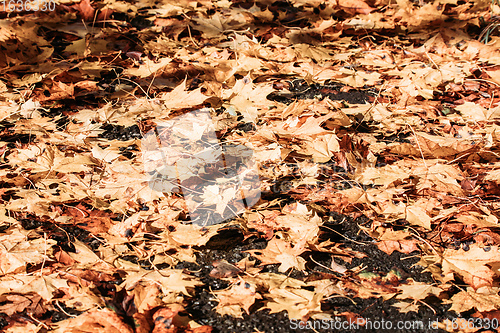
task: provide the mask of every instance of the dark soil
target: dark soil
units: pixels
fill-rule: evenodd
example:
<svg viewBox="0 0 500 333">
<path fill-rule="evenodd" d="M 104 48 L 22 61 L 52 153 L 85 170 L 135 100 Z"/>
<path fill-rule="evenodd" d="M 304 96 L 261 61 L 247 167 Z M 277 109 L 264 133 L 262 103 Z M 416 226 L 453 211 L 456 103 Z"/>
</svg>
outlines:
<svg viewBox="0 0 500 333">
<path fill-rule="evenodd" d="M 332 100 L 344 101 L 353 104 L 362 104 L 373 99 L 374 93 L 368 90 L 349 88 L 341 83 L 333 82 L 327 82 L 323 85 L 319 84 L 313 84 L 309 85 L 303 80 L 289 81 L 288 92 L 282 92 L 272 93 L 266 97 L 268 100 L 289 104 L 298 99 L 313 99 L 317 98 L 321 100 L 326 97 L 328 97 Z"/>
<path fill-rule="evenodd" d="M 101 128 L 105 131 L 99 137 L 104 138 L 110 140 L 115 140 L 126 141 L 134 139 L 141 139 L 142 135 L 138 125 L 134 125 L 127 127 L 119 125 L 116 125 L 108 123 Z"/>
<path fill-rule="evenodd" d="M 265 332 L 289 332 L 290 322 L 285 312 L 270 314 L 269 310 L 255 311 L 264 305 L 259 303 L 250 308 L 250 315 L 244 314 L 243 319 L 226 316 L 222 317 L 215 310 L 217 304 L 211 291 L 221 290 L 229 287 L 227 281 L 209 276 L 214 267 L 213 263 L 219 260 L 225 260 L 233 265 L 248 255 L 243 251 L 254 249 L 264 249 L 268 242 L 258 238 L 252 238 L 242 243 L 243 234 L 233 230 L 223 230 L 222 236 L 217 236 L 197 253 L 197 264 L 184 262 L 177 264 L 176 269 L 185 269 L 201 279 L 205 285 L 196 288 L 194 297 L 188 300 L 186 310 L 192 318 L 201 324 L 213 326 L 214 332 L 255 332 L 256 329 Z M 276 270 L 271 268 L 263 271 Z"/>
<path fill-rule="evenodd" d="M 222 317 L 214 311 L 217 303 L 211 292 L 229 287 L 228 281 L 210 276 L 215 261 L 223 260 L 233 264 L 250 255 L 245 250 L 266 248 L 267 241 L 254 237 L 242 242 L 243 234 L 236 228 L 231 229 L 223 229 L 219 235 L 213 237 L 197 254 L 197 263 L 180 262 L 175 268 L 183 269 L 200 278 L 205 285 L 196 288 L 194 297 L 189 299 L 186 309 L 190 316 L 200 324 L 213 326 L 214 332 L 253 332 L 257 330 L 267 332 L 293 332 L 297 331 L 314 332 L 313 329 L 299 329 L 298 321 L 290 321 L 286 312 L 269 314 L 269 310 L 257 311 L 265 305 L 258 301 L 250 310 L 250 315 L 244 314 L 243 319 L 226 316 Z M 340 262 L 348 268 L 364 265 L 367 271 L 383 276 L 392 271 L 399 275 L 402 280 L 410 278 L 420 282 L 433 283 L 430 273 L 421 273 L 422 268 L 415 265 L 419 260 L 416 252 L 408 255 L 395 252 L 389 256 L 378 249 L 369 236 L 361 232 L 357 224 L 366 225 L 370 221 L 362 218 L 355 220 L 332 212 L 335 222 L 325 224 L 325 227 L 331 228 L 353 241 L 347 240 L 326 228 L 322 228 L 321 238 L 343 243 L 345 247 L 364 253 L 368 256 L 360 259 L 354 258 L 351 264 Z M 457 315 L 447 311 L 448 306 L 441 305 L 440 300 L 426 299 L 426 303 L 432 308 L 421 306 L 419 312 L 402 313 L 395 307 L 391 306 L 396 300 L 384 301 L 380 299 L 364 299 L 354 298 L 355 305 L 348 298 L 331 298 L 323 303 L 323 310 L 336 313 L 349 312 L 355 313 L 370 321 L 389 321 L 395 326 L 398 321 L 416 322 L 421 321 L 425 327 L 401 330 L 393 329 L 387 331 L 394 332 L 445 332 L 427 326 L 435 320 L 446 318 L 453 319 Z M 333 330 L 321 328 L 322 321 L 310 321 L 308 325 L 314 325 L 317 332 L 372 332 L 376 330 L 357 328 Z M 315 261 L 327 267 L 330 265 L 331 258 L 321 253 L 312 253 Z M 308 273 L 317 274 L 332 274 L 319 265 L 308 264 Z M 290 271 L 285 275 L 305 281 L 309 276 L 297 271 Z M 264 267 L 263 272 L 279 273 L 277 264 Z M 340 316 L 335 319 L 343 322 L 348 320 Z"/>
</svg>

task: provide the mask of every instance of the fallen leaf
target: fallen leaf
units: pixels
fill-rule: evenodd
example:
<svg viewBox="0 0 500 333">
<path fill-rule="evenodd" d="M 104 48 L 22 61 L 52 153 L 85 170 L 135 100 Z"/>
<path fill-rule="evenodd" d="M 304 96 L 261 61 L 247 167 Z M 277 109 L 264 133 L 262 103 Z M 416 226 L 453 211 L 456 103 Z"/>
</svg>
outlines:
<svg viewBox="0 0 500 333">
<path fill-rule="evenodd" d="M 446 249 L 443 253 L 442 269 L 445 276 L 444 279 L 445 282 L 450 281 L 454 279 L 454 274 L 457 274 L 462 277 L 467 284 L 476 289 L 485 286 L 491 286 L 493 283 L 494 272 L 488 267 L 485 265 L 498 264 L 500 263 L 500 253 L 498 247 L 492 247 L 490 251 L 487 252 L 476 244 L 473 244 L 467 252 L 463 249 L 456 250 L 450 249 Z"/>
<path fill-rule="evenodd" d="M 448 303 L 452 304 L 450 311 L 455 311 L 456 313 L 460 313 L 468 311 L 474 308 L 481 312 L 493 311 L 499 309 L 500 300 L 500 296 L 498 294 L 498 288 L 478 288 L 475 292 L 474 289 L 469 287 L 467 290 L 463 290 L 454 295 Z"/>
<path fill-rule="evenodd" d="M 298 270 L 304 270 L 306 261 L 299 255 L 306 251 L 306 249 L 298 244 L 292 247 L 290 243 L 281 239 L 275 237 L 269 241 L 266 248 L 262 250 L 251 250 L 245 251 L 252 254 L 253 256 L 262 261 L 261 265 L 280 264 L 278 270 L 281 272 L 286 272 L 289 268 L 294 268 Z"/>
<path fill-rule="evenodd" d="M 254 304 L 256 299 L 261 299 L 260 294 L 256 292 L 256 287 L 243 280 L 239 280 L 232 285 L 229 289 L 215 292 L 215 294 L 219 302 L 216 308 L 216 310 L 221 316 L 230 315 L 234 317 L 243 318 L 243 310 L 249 315 L 249 308 Z"/>
</svg>

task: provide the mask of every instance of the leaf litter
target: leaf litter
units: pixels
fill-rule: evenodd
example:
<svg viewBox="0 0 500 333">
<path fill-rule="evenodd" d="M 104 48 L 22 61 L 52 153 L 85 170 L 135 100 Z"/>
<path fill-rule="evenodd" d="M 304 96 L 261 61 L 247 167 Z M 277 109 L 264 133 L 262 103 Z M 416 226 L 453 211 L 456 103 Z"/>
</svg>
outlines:
<svg viewBox="0 0 500 333">
<path fill-rule="evenodd" d="M 257 2 L 223 1 L 57 2 L 54 12 L 0 11 L 0 150 L 1 154 L 0 263 L 0 328 L 6 332 L 256 332 L 290 332 L 291 320 L 307 322 L 339 318 L 363 323 L 369 320 L 407 320 L 437 323 L 441 331 L 452 331 L 450 324 L 471 318 L 500 321 L 498 226 L 498 135 L 500 67 L 497 2 L 482 1 L 419 1 Z M 191 162 L 211 158 L 215 161 L 198 173 L 184 173 L 168 192 L 155 190 L 149 184 L 153 171 L 162 182 L 168 173 L 144 169 L 143 158 L 158 142 L 144 142 L 145 134 L 171 120 L 201 109 L 209 111 L 215 134 L 226 155 L 223 173 L 215 157 L 191 157 Z M 222 176 L 239 171 L 242 164 L 227 152 L 240 144 L 253 152 L 260 182 L 260 199 L 252 205 L 237 205 L 256 191 L 239 194 Z M 239 211 L 222 224 L 200 226 L 189 221 L 222 216 L 233 208 Z M 182 142 L 165 149 L 170 160 L 182 158 Z M 208 208 L 208 215 L 193 215 L 192 204 Z M 192 137 L 203 136 L 204 124 L 193 127 Z M 212 182 L 199 193 L 201 177 L 209 176 Z M 176 187 L 193 194 L 183 197 Z"/>
</svg>

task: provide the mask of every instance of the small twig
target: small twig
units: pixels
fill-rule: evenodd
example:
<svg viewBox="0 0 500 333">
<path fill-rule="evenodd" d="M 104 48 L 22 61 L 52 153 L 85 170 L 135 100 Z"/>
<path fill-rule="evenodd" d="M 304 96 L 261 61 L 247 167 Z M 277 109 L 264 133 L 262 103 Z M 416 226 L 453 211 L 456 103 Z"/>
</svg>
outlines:
<svg viewBox="0 0 500 333">
<path fill-rule="evenodd" d="M 357 304 L 354 300 L 347 296 L 341 295 L 333 295 L 322 299 L 322 301 L 327 300 L 334 298 L 346 298 L 350 300 L 354 305 L 358 305 Z"/>
<path fill-rule="evenodd" d="M 44 255 L 42 263 L 40 270 L 40 276 L 43 276 L 43 269 L 46 261 L 47 255 L 47 235 L 48 234 L 44 233 Z"/>
<path fill-rule="evenodd" d="M 156 77 L 158 71 L 156 71 L 152 74 L 154 74 L 152 79 L 150 83 L 146 92 L 146 95 L 149 96 L 149 94 L 151 87 L 153 84 Z"/>
<path fill-rule="evenodd" d="M 464 153 L 453 160 L 446 163 L 447 164 L 451 164 L 460 159 L 468 155 L 472 154 L 472 152 L 468 152 Z"/>
<path fill-rule="evenodd" d="M 189 22 L 188 21 L 187 26 L 189 37 L 191 41 L 195 46 L 199 48 L 200 47 L 193 38 L 191 32 L 189 24 Z M 184 13 L 182 13 L 182 17 L 183 16 L 189 21 L 191 21 L 191 18 L 189 17 Z"/>
<path fill-rule="evenodd" d="M 425 52 L 426 56 L 427 56 L 432 63 L 433 63 L 437 70 L 441 72 L 440 68 L 439 67 L 430 56 L 426 50 Z"/>
<path fill-rule="evenodd" d="M 437 315 L 436 311 L 429 305 L 421 300 L 417 300 L 417 302 L 419 302 L 425 305 L 431 309 L 433 311 L 434 315 Z"/>
<path fill-rule="evenodd" d="M 70 208 L 73 208 L 77 210 L 82 214 L 85 219 L 86 215 L 83 211 L 76 207 L 67 205 L 65 204 L 62 205 Z"/>
<path fill-rule="evenodd" d="M 347 240 L 360 245 L 370 245 L 370 243 L 366 242 L 359 242 L 351 239 L 335 230 L 323 225 L 320 227 L 323 227 L 330 230 L 335 233 L 339 235 Z"/>
<path fill-rule="evenodd" d="M 407 124 L 410 128 L 415 138 L 415 140 L 419 149 L 424 165 L 427 170 L 428 170 L 428 167 L 425 160 L 423 152 L 420 145 L 419 141 L 415 132 L 413 128 L 410 124 Z"/>
<path fill-rule="evenodd" d="M 465 81 L 475 81 L 484 82 L 496 85 L 498 87 L 500 87 L 500 84 L 494 82 L 490 80 L 480 79 L 465 79 Z"/>
<path fill-rule="evenodd" d="M 44 327 L 44 328 L 48 330 L 49 329 L 51 328 L 45 324 L 34 317 L 30 314 L 28 313 L 27 315 L 34 321 L 39 324 L 39 325 Z"/>
<path fill-rule="evenodd" d="M 385 86 L 385 82 L 380 88 L 377 95 L 376 95 L 375 99 L 370 107 L 363 115 L 363 117 L 359 122 L 356 128 L 356 131 L 358 128 L 364 120 L 366 116 L 369 112 L 373 110 L 377 103 L 382 90 Z"/>
<path fill-rule="evenodd" d="M 148 99 L 152 99 L 149 95 L 142 87 L 142 86 L 135 82 L 131 80 L 123 78 L 118 79 L 121 80 L 127 81 L 134 84 L 138 87 L 139 87 L 141 91 L 145 94 Z"/>
<path fill-rule="evenodd" d="M 312 255 L 311 254 L 309 257 L 310 260 L 319 266 L 323 268 L 333 272 L 335 273 L 339 273 L 340 272 L 331 269 L 324 265 L 318 262 L 313 259 Z M 332 256 L 332 261 L 334 260 Z M 340 273 L 340 274 L 344 274 L 342 273 Z"/>
<path fill-rule="evenodd" d="M 417 238 L 429 246 L 438 256 L 442 258 L 442 255 L 428 242 L 424 239 L 418 235 L 418 233 L 414 228 L 410 227 L 408 227 L 408 229 L 414 231 L 412 232 L 416 233 L 411 235 Z"/>
<path fill-rule="evenodd" d="M 59 301 L 55 301 L 56 306 L 66 315 L 69 317 L 75 318 L 77 317 L 76 315 L 72 315 L 67 312 L 63 309 L 59 303 Z"/>
<path fill-rule="evenodd" d="M 103 68 L 114 62 L 122 53 L 122 52 L 120 49 L 117 55 L 117 56 L 110 61 L 102 65 Z"/>
<path fill-rule="evenodd" d="M 401 257 L 400 260 L 405 260 L 417 257 L 420 257 L 420 254 L 417 254 L 415 255 L 410 256 L 406 257 Z"/>
</svg>

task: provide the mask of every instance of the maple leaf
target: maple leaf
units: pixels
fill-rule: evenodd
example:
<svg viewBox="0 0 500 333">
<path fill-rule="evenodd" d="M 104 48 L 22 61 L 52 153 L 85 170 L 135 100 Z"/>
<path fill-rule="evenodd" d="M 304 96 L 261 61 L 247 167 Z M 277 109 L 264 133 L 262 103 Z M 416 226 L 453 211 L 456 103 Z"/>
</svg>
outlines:
<svg viewBox="0 0 500 333">
<path fill-rule="evenodd" d="M 306 320 L 309 318 L 317 318 L 326 319 L 330 316 L 321 310 L 321 300 L 324 295 L 320 292 L 288 287 L 284 287 L 282 288 L 274 288 L 269 291 L 269 294 L 265 294 L 264 297 L 271 300 L 267 301 L 265 308 L 270 309 L 270 313 L 277 313 L 286 310 L 290 319 L 295 319 Z"/>
<path fill-rule="evenodd" d="M 243 318 L 243 310 L 249 315 L 249 308 L 254 304 L 256 299 L 260 299 L 263 297 L 256 292 L 256 287 L 244 280 L 240 280 L 232 285 L 229 289 L 214 292 L 219 302 L 216 308 L 217 313 L 224 317 L 225 313 L 234 317 Z"/>
<path fill-rule="evenodd" d="M 345 289 L 346 288 L 352 289 L 356 293 L 356 297 L 365 299 L 374 297 L 381 298 L 385 300 L 392 298 L 398 293 L 395 285 L 399 284 L 399 277 L 392 271 L 388 273 L 385 277 L 371 272 L 364 271 L 358 274 L 359 280 L 357 281 L 350 281 L 342 282 L 341 286 Z"/>
<path fill-rule="evenodd" d="M 431 295 L 437 296 L 449 287 L 449 285 L 443 285 L 438 287 L 421 282 L 417 282 L 413 281 L 412 284 L 407 284 L 395 287 L 402 292 L 396 296 L 396 299 L 411 299 L 417 301 L 422 300 Z"/>
<path fill-rule="evenodd" d="M 465 290 L 463 290 L 456 294 L 448 301 L 445 303 L 451 303 L 452 305 L 449 311 L 454 311 L 458 313 L 466 312 L 474 308 L 481 312 L 486 312 L 496 310 L 500 308 L 500 297 L 498 294 L 500 290 L 496 287 L 494 288 L 482 287 L 477 289 L 476 291 L 472 288 L 469 287 Z"/>
<path fill-rule="evenodd" d="M 36 293 L 41 296 L 44 300 L 49 301 L 53 298 L 54 292 L 60 288 L 69 288 L 66 279 L 62 279 L 58 277 L 59 273 L 53 273 L 53 274 L 41 276 L 38 275 L 34 276 L 17 274 L 13 276 L 8 275 L 0 278 L 0 294 L 8 292 L 22 294 L 31 292 Z"/>
<path fill-rule="evenodd" d="M 321 124 L 332 117 L 334 115 L 326 115 L 319 117 L 308 116 L 306 117 L 290 117 L 285 121 L 266 128 L 271 131 L 282 136 L 289 137 L 304 137 L 323 134 L 330 134 L 325 137 L 324 142 L 333 148 L 338 149 L 338 143 L 333 142 L 339 140 L 335 135 L 321 127 Z"/>
<path fill-rule="evenodd" d="M 315 163 L 324 163 L 329 161 L 332 157 L 334 152 L 339 152 L 340 150 L 338 139 L 337 135 L 331 134 L 325 134 L 327 135 L 320 136 L 312 140 L 306 141 L 304 148 L 304 152 L 312 156 Z"/>
<path fill-rule="evenodd" d="M 495 274 L 487 265 L 500 264 L 500 252 L 498 246 L 492 247 L 490 251 L 486 251 L 477 244 L 473 244 L 468 251 L 461 249 L 457 250 L 447 249 L 443 252 L 442 258 L 442 268 L 444 276 L 444 282 L 450 281 L 454 279 L 454 274 L 460 275 L 466 283 L 476 289 L 485 286 L 491 286 L 493 283 L 493 278 Z"/>
<path fill-rule="evenodd" d="M 340 7 L 348 12 L 358 13 L 363 14 L 368 14 L 375 9 L 373 8 L 372 8 L 367 4 L 363 1 L 359 0 L 338 0 L 338 4 Z"/>
<path fill-rule="evenodd" d="M 123 73 L 126 75 L 135 76 L 139 77 L 144 78 L 148 77 L 162 69 L 168 65 L 173 59 L 167 58 L 163 58 L 156 62 L 146 57 L 143 64 L 142 64 L 137 68 L 129 68 L 125 69 Z"/>
<path fill-rule="evenodd" d="M 443 137 L 435 135 L 431 135 L 423 132 L 418 132 L 415 140 L 416 144 L 405 143 L 392 147 L 390 151 L 406 155 L 421 156 L 422 153 L 425 158 L 445 158 L 450 157 L 475 147 L 472 141 L 457 138 Z"/>
<path fill-rule="evenodd" d="M 74 6 L 81 14 L 84 20 L 87 21 L 94 19 L 94 16 L 95 10 L 91 5 L 90 0 L 81 0 L 79 4 L 74 5 Z"/>
<path fill-rule="evenodd" d="M 230 104 L 236 108 L 236 110 L 240 111 L 246 122 L 257 122 L 259 114 L 263 113 L 267 108 L 268 103 L 265 97 L 275 90 L 270 84 L 263 82 L 256 84 L 253 83 L 249 75 L 248 75 L 242 79 L 238 80 L 232 89 L 223 91 L 222 94 L 222 98 L 230 100 Z"/>
<path fill-rule="evenodd" d="M 68 253 L 71 258 L 82 265 L 86 266 L 88 268 L 93 267 L 97 264 L 101 262 L 101 260 L 98 255 L 93 252 L 86 244 L 76 239 L 73 243 L 75 247 L 75 253 Z M 110 269 L 112 267 L 108 265 Z"/>
<path fill-rule="evenodd" d="M 133 291 L 134 295 L 134 303 L 139 313 L 145 313 L 150 310 L 160 305 L 160 289 L 157 284 L 153 282 L 145 285 L 140 284 L 135 287 Z"/>
<path fill-rule="evenodd" d="M 226 19 L 218 13 L 216 13 L 210 18 L 198 18 L 194 17 L 193 20 L 195 22 L 190 24 L 192 28 L 200 31 L 208 37 L 208 38 L 213 37 L 219 37 L 225 31 L 225 27 Z"/>
<path fill-rule="evenodd" d="M 70 333 L 74 332 L 85 333 L 101 332 L 118 333 L 132 333 L 135 331 L 121 320 L 122 319 L 114 312 L 106 308 L 98 310 L 98 309 L 87 312 L 79 316 L 56 323 L 56 329 L 52 332 L 59 333 Z"/>
<path fill-rule="evenodd" d="M 203 104 L 209 97 L 201 93 L 201 88 L 196 89 L 191 91 L 186 91 L 186 80 L 185 80 L 170 92 L 162 95 L 161 99 L 165 101 L 165 105 L 168 109 L 172 109 L 189 108 Z"/>
<path fill-rule="evenodd" d="M 50 172 L 55 171 L 63 173 L 70 173 L 89 172 L 92 165 L 97 165 L 96 160 L 88 155 L 78 154 L 70 157 L 53 146 L 46 146 L 42 151 L 42 153 L 37 156 L 36 162 L 27 161 L 23 163 L 23 167 L 32 168 L 32 172 L 43 172 L 47 171 Z"/>
<path fill-rule="evenodd" d="M 304 270 L 305 268 L 306 260 L 299 256 L 306 251 L 303 245 L 296 244 L 293 248 L 290 243 L 281 239 L 275 237 L 269 241 L 265 249 L 261 250 L 251 250 L 245 251 L 252 254 L 253 256 L 262 261 L 261 265 L 281 264 L 278 269 L 279 272 L 285 272 L 292 267 L 299 270 Z"/>
<path fill-rule="evenodd" d="M 87 282 L 79 280 L 81 281 L 73 281 L 81 285 L 76 285 L 71 283 L 69 288 L 60 290 L 64 292 L 64 296 L 61 297 L 59 301 L 68 307 L 84 312 L 93 309 L 97 307 L 105 307 L 106 305 L 103 299 L 96 295 L 91 289 L 94 284 L 88 283 L 88 286 L 83 286 Z M 67 275 L 61 273 L 61 278 L 65 278 Z"/>
<path fill-rule="evenodd" d="M 406 231 L 393 231 L 388 229 L 379 237 L 379 241 L 377 244 L 378 248 L 383 251 L 389 255 L 396 251 L 408 254 L 414 251 L 418 251 L 419 249 L 417 246 L 417 240 L 413 239 L 406 239 L 412 236 Z"/>
<path fill-rule="evenodd" d="M 500 71 L 498 70 L 487 70 L 486 73 L 490 76 L 493 81 L 499 84 L 500 84 Z M 497 114 L 495 118 L 496 118 L 499 116 L 498 111 L 499 108 L 498 107 L 494 109 L 498 110 L 496 112 Z"/>
<path fill-rule="evenodd" d="M 425 210 L 415 205 L 411 206 L 407 206 L 406 209 L 406 220 L 411 224 L 420 226 L 428 230 L 432 229 L 431 228 L 431 219 L 425 211 Z"/>
<path fill-rule="evenodd" d="M 463 115 L 465 119 L 472 121 L 486 121 L 495 119 L 500 117 L 500 107 L 486 109 L 480 105 L 470 102 L 465 102 L 465 103 L 456 107 L 456 109 Z"/>
<path fill-rule="evenodd" d="M 135 272 L 129 270 L 127 277 L 121 286 L 126 288 L 127 290 L 131 290 L 137 283 L 142 281 L 148 283 L 154 282 L 159 285 L 163 293 L 167 295 L 173 293 L 181 293 L 187 296 L 190 296 L 188 289 L 195 289 L 193 288 L 200 285 L 203 284 L 193 277 L 183 273 L 183 270 L 167 269 L 153 271 L 149 271 L 142 269 L 140 269 Z"/>
<path fill-rule="evenodd" d="M 247 257 L 244 258 L 234 265 L 241 270 L 249 274 L 249 275 L 253 275 L 259 273 L 262 269 L 258 267 L 255 267 L 256 260 L 251 260 Z"/>
<path fill-rule="evenodd" d="M 327 240 L 320 243 L 314 242 L 309 242 L 308 246 L 312 251 L 316 251 L 330 253 L 332 254 L 332 257 L 340 258 L 344 261 L 351 263 L 353 258 L 358 258 L 360 259 L 368 256 L 364 252 L 355 251 L 349 248 L 343 248 L 342 243 L 337 243 Z M 335 267 L 341 269 L 341 267 Z M 315 240 L 318 241 L 317 237 Z"/>
<path fill-rule="evenodd" d="M 247 265 L 250 266 L 252 262 L 249 262 L 248 258 L 244 258 L 236 266 L 231 264 L 224 260 L 218 260 L 211 264 L 215 267 L 209 273 L 210 277 L 219 278 L 223 278 L 235 276 L 239 273 L 243 272 L 238 266 L 242 265 L 246 272 Z"/>
<path fill-rule="evenodd" d="M 282 149 L 278 144 L 274 143 L 264 146 L 259 148 L 255 150 L 254 154 L 254 158 L 258 161 L 260 162 L 273 161 L 278 161 L 282 159 Z"/>
<path fill-rule="evenodd" d="M 204 192 L 202 196 L 204 204 L 209 205 L 216 204 L 216 212 L 222 216 L 224 216 L 224 212 L 227 206 L 230 201 L 236 198 L 237 190 L 233 187 L 227 188 L 220 192 L 220 187 L 217 185 L 210 185 L 204 187 Z"/>
<path fill-rule="evenodd" d="M 42 238 L 26 241 L 26 236 L 20 229 L 13 229 L 4 235 L 0 236 L 0 273 L 4 275 L 10 273 L 14 273 L 25 272 L 27 263 L 36 264 L 40 263 L 44 260 L 49 259 L 47 255 L 51 247 L 57 243 L 57 242 L 51 239 L 44 239 Z"/>
<path fill-rule="evenodd" d="M 43 308 L 43 302 L 41 296 L 36 294 L 30 295 L 10 295 L 1 295 L 0 298 L 0 311 L 11 317 L 14 313 L 20 313 L 24 311 L 29 311 L 29 313 L 37 315 L 38 314 L 42 314 L 46 311 Z"/>
<path fill-rule="evenodd" d="M 391 305 L 393 306 L 400 309 L 398 310 L 403 313 L 407 313 L 412 311 L 414 312 L 418 312 L 419 310 L 419 306 L 417 303 L 413 302 L 407 302 L 401 301 L 399 302 L 395 302 L 395 303 Z"/>
<path fill-rule="evenodd" d="M 402 239 L 404 240 L 382 240 L 377 243 L 377 247 L 381 250 L 390 255 L 395 251 L 407 254 L 416 251 L 418 251 L 417 242 L 418 241 L 414 240 Z"/>
<path fill-rule="evenodd" d="M 303 244 L 314 239 L 319 234 L 319 227 L 323 222 L 321 218 L 315 213 L 308 211 L 306 205 L 299 203 L 295 205 L 288 205 L 283 208 L 284 215 L 280 215 L 276 216 L 276 222 L 279 228 L 284 228 L 288 229 L 287 232 L 291 239 L 295 241 L 296 245 Z"/>
<path fill-rule="evenodd" d="M 130 231 L 135 230 L 140 223 L 142 222 L 143 218 L 140 213 L 140 212 L 134 214 L 125 220 L 119 223 L 112 226 L 108 231 L 111 235 L 113 235 L 123 237 L 127 237 Z"/>
</svg>

